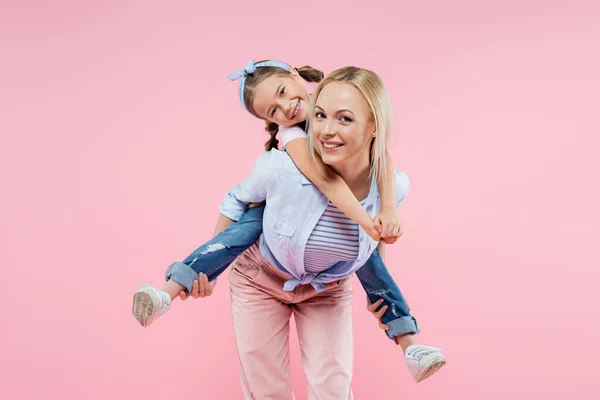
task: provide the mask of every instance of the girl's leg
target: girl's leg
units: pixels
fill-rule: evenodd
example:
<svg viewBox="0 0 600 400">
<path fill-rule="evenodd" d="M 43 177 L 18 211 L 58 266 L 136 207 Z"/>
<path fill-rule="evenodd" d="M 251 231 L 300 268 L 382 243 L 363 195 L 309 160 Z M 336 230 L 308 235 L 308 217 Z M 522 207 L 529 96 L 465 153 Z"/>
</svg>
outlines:
<svg viewBox="0 0 600 400">
<path fill-rule="evenodd" d="M 386 332 L 389 338 L 394 340 L 399 336 L 406 336 L 409 338 L 420 331 L 418 327 L 416 319 L 412 316 L 408 308 L 405 298 L 386 267 L 381 257 L 376 250 L 361 268 L 356 271 L 356 275 L 367 294 L 371 302 L 374 303 L 380 299 L 384 299 L 382 306 L 388 306 L 380 321 L 390 327 Z"/>
<path fill-rule="evenodd" d="M 194 280 L 198 280 L 200 272 L 206 274 L 209 280 L 213 280 L 225 270 L 235 258 L 256 242 L 262 233 L 262 220 L 264 209 L 264 205 L 256 207 L 249 208 L 238 222 L 234 224 L 197 249 L 182 262 L 175 262 L 166 271 L 166 283 L 162 290 L 149 286 L 140 289 L 134 294 L 132 311 L 134 316 L 142 326 L 147 327 L 156 319 L 164 314 L 169 310 L 172 300 L 183 290 L 191 291 Z"/>
<path fill-rule="evenodd" d="M 193 252 L 182 262 L 174 262 L 167 270 L 165 275 L 166 281 L 171 281 L 171 285 L 167 284 L 165 288 L 169 291 L 172 299 L 178 295 L 181 289 L 191 293 L 193 281 L 198 279 L 199 272 L 206 274 L 209 280 L 213 280 L 217 277 L 241 254 L 258 240 L 262 232 L 262 225 L 264 209 L 264 205 L 253 208 L 249 208 L 238 222 L 232 225 L 209 241 L 198 248 Z"/>
<path fill-rule="evenodd" d="M 440 349 L 416 344 L 414 336 L 419 330 L 415 318 L 411 316 L 406 302 L 400 290 L 386 268 L 380 255 L 375 250 L 368 261 L 356 273 L 371 302 L 375 303 L 378 299 L 383 299 L 382 307 L 387 305 L 387 309 L 380 320 L 390 328 L 386 332 L 389 338 L 394 339 L 403 348 L 406 363 L 414 379 L 419 382 L 432 375 L 447 363 Z"/>
</svg>

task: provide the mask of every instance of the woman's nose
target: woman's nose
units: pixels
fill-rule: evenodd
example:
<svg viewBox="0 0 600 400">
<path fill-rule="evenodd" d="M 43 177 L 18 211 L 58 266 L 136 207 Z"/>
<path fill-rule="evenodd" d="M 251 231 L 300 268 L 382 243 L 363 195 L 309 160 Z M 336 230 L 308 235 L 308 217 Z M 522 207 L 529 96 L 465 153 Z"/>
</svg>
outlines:
<svg viewBox="0 0 600 400">
<path fill-rule="evenodd" d="M 323 134 L 326 136 L 332 136 L 335 134 L 334 129 L 334 123 L 330 119 L 326 119 L 324 123 L 324 125 Z"/>
</svg>

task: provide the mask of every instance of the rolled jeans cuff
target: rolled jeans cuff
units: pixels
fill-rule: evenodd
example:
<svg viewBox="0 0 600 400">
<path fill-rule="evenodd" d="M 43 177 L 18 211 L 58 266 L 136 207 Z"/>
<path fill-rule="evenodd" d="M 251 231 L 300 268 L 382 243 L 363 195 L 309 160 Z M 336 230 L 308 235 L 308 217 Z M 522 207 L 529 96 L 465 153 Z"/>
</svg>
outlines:
<svg viewBox="0 0 600 400">
<path fill-rule="evenodd" d="M 192 291 L 193 282 L 199 278 L 199 274 L 196 272 L 189 266 L 181 262 L 175 262 L 169 266 L 165 274 L 166 280 L 171 280 L 185 287 L 187 291 L 187 293 L 191 293 Z"/>
<path fill-rule="evenodd" d="M 418 326 L 415 318 L 411 316 L 404 316 L 393 320 L 386 323 L 389 328 L 386 332 L 389 338 L 395 341 L 395 337 L 407 334 L 415 334 L 421 332 Z"/>
</svg>

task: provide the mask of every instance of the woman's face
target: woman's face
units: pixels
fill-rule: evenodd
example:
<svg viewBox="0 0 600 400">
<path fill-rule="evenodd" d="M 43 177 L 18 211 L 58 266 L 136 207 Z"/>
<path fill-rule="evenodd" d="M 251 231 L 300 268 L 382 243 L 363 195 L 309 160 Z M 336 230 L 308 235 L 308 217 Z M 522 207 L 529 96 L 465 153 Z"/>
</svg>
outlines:
<svg viewBox="0 0 600 400">
<path fill-rule="evenodd" d="M 324 163 L 332 166 L 356 162 L 357 164 L 369 159 L 370 144 L 376 133 L 375 123 L 369 106 L 362 94 L 353 86 L 345 83 L 333 82 L 323 87 L 316 100 L 311 122 L 313 139 L 316 150 L 320 155 Z"/>
<path fill-rule="evenodd" d="M 299 123 L 305 121 L 308 117 L 309 94 L 301 83 L 301 78 L 295 70 L 292 70 L 290 74 L 278 75 L 274 75 L 269 77 L 264 80 L 256 87 L 253 104 L 254 111 L 262 118 L 270 122 L 273 122 L 281 126 L 291 126 Z"/>
</svg>

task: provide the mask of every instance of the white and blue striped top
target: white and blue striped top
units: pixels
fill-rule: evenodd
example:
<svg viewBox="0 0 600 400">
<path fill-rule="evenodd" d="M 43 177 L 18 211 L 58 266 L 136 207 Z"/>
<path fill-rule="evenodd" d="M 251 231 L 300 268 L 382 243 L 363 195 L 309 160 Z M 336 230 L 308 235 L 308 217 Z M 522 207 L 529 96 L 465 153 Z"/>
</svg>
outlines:
<svg viewBox="0 0 600 400">
<path fill-rule="evenodd" d="M 305 256 L 304 263 L 306 272 L 312 274 L 317 274 L 328 269 L 332 266 L 341 261 L 351 261 L 357 259 L 359 251 L 359 229 L 358 224 L 353 221 L 337 208 L 333 203 L 329 202 L 327 207 L 323 214 L 320 218 L 308 239 L 305 251 Z"/>
</svg>

